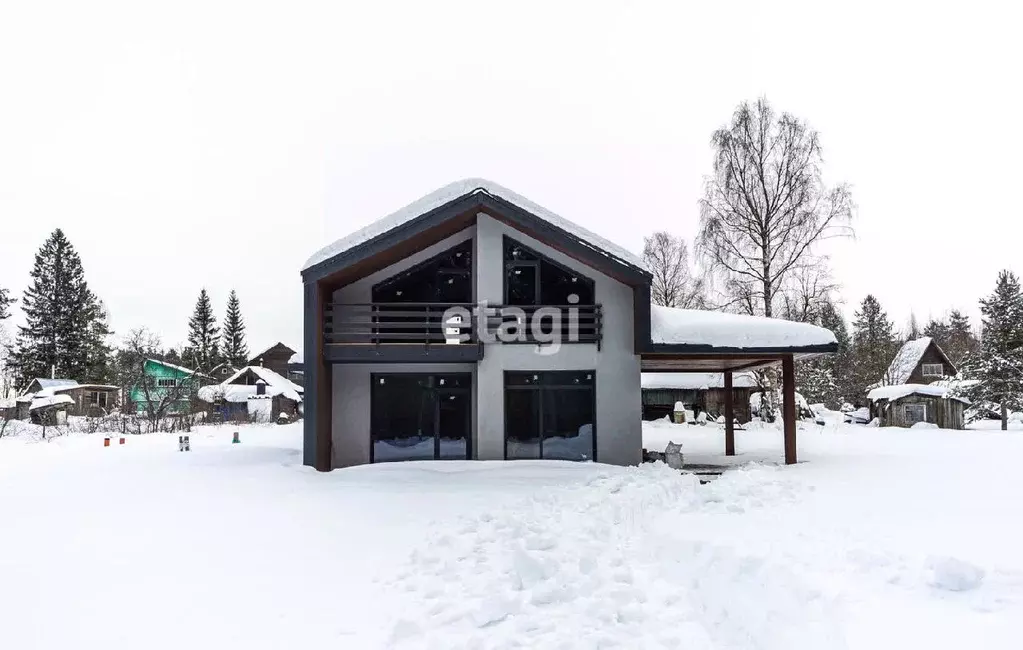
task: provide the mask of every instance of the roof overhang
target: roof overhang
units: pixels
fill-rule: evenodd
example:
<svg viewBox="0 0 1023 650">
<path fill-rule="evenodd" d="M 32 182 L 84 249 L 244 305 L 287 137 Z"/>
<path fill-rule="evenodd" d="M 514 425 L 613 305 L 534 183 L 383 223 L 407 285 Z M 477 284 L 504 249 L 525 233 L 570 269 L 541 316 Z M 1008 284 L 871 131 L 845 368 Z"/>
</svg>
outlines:
<svg viewBox="0 0 1023 650">
<path fill-rule="evenodd" d="M 649 272 L 592 245 L 581 238 L 510 201 L 490 193 L 481 187 L 458 197 L 303 270 L 302 275 L 304 283 L 323 283 L 333 286 L 341 286 L 371 274 L 475 224 L 477 215 L 483 213 L 516 229 L 592 268 L 633 287 L 649 283 L 651 276 Z"/>
<path fill-rule="evenodd" d="M 745 349 L 686 344 L 651 344 L 641 355 L 641 372 L 732 372 L 753 370 L 776 364 L 791 356 L 796 360 L 805 360 L 818 356 L 837 352 L 837 344 L 782 348 L 753 348 Z"/>
</svg>

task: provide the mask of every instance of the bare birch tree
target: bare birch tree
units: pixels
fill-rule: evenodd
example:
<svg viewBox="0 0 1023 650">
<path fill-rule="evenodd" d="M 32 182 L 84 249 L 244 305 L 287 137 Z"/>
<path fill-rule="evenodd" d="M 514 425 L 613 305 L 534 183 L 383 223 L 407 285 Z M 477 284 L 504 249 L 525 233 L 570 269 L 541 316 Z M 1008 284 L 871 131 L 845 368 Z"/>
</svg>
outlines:
<svg viewBox="0 0 1023 650">
<path fill-rule="evenodd" d="M 644 239 L 643 257 L 653 276 L 651 288 L 651 299 L 654 304 L 670 307 L 693 309 L 705 308 L 705 289 L 704 280 L 694 274 L 690 266 L 688 247 L 684 239 L 663 231 L 659 231 Z"/>
<path fill-rule="evenodd" d="M 706 180 L 704 197 L 701 201 L 701 224 L 697 242 L 699 252 L 724 279 L 724 288 L 729 294 L 731 305 L 749 313 L 772 316 L 774 302 L 790 274 L 804 265 L 816 243 L 831 236 L 852 234 L 849 225 L 854 207 L 849 187 L 842 183 L 829 189 L 822 180 L 823 157 L 818 133 L 801 120 L 787 113 L 776 114 L 765 98 L 753 104 L 743 102 L 735 112 L 729 125 L 714 132 L 711 143 L 715 153 L 713 174 Z"/>
</svg>

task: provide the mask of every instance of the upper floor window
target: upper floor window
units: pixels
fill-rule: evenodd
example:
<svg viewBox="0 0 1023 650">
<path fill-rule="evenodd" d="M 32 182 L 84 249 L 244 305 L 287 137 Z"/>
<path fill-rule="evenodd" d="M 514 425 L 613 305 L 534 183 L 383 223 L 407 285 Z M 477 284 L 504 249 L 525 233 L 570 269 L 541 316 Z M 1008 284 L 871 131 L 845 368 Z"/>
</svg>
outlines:
<svg viewBox="0 0 1023 650">
<path fill-rule="evenodd" d="M 922 373 L 924 377 L 940 377 L 944 375 L 943 368 L 943 364 L 939 363 L 926 363 L 922 365 Z"/>
<path fill-rule="evenodd" d="M 510 238 L 504 237 L 505 303 L 509 305 L 548 305 L 552 306 L 589 305 L 595 304 L 594 281 L 569 268 L 555 262 Z"/>
<path fill-rule="evenodd" d="M 157 378 L 157 387 L 173 387 L 177 386 L 177 380 L 173 378 Z"/>
<path fill-rule="evenodd" d="M 468 303 L 472 301 L 472 239 L 466 241 L 375 285 L 372 289 L 372 302 L 377 303 Z"/>
</svg>

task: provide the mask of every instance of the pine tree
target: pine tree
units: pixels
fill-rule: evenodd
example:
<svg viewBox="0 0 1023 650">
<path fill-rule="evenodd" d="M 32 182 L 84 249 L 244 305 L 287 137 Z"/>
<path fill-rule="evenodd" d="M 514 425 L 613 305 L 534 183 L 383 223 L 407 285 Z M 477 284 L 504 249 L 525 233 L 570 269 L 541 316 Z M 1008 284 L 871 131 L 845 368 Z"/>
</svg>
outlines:
<svg viewBox="0 0 1023 650">
<path fill-rule="evenodd" d="M 31 276 L 32 282 L 23 294 L 22 305 L 26 323 L 18 328 L 19 332 L 9 360 L 17 375 L 18 387 L 22 388 L 35 377 L 49 377 L 52 369 L 56 376 L 89 381 L 91 370 L 106 365 L 107 359 L 105 313 L 86 283 L 80 257 L 61 230 L 56 229 L 37 252 Z"/>
<path fill-rule="evenodd" d="M 192 368 L 200 372 L 207 373 L 220 362 L 219 343 L 219 332 L 213 312 L 211 302 L 204 287 L 200 293 L 193 314 L 189 320 L 188 327 L 188 346 L 183 356 L 187 364 Z"/>
<path fill-rule="evenodd" d="M 915 313 L 911 312 L 908 324 L 908 328 L 906 334 L 906 340 L 914 340 L 920 338 L 922 335 Z"/>
<path fill-rule="evenodd" d="M 947 353 L 948 351 L 945 349 L 949 339 L 949 326 L 945 321 L 932 318 L 926 325 L 923 330 L 923 335 L 930 337 Z"/>
<path fill-rule="evenodd" d="M 983 326 L 980 350 L 968 355 L 960 373 L 968 379 L 980 380 L 978 384 L 958 389 L 957 392 L 975 403 L 989 403 L 1000 407 L 1002 419 L 1002 429 L 1007 430 L 1008 409 L 1019 410 L 1023 405 L 1023 300 L 1018 279 L 1012 272 L 1003 271 L 999 274 L 994 293 L 990 297 L 980 300 Z"/>
<path fill-rule="evenodd" d="M 227 309 L 223 323 L 223 333 L 222 337 L 223 345 L 223 359 L 234 368 L 241 368 L 246 365 L 248 358 L 248 351 L 245 339 L 245 323 L 240 311 L 240 302 L 235 291 L 233 289 L 228 297 Z"/>
<path fill-rule="evenodd" d="M 861 304 L 860 308 L 855 314 L 855 319 L 853 324 L 851 378 L 849 384 L 852 393 L 851 397 L 855 402 L 864 403 L 868 386 L 883 380 L 890 364 L 898 350 L 899 345 L 893 331 L 894 327 L 874 296 L 868 294 Z"/>
</svg>

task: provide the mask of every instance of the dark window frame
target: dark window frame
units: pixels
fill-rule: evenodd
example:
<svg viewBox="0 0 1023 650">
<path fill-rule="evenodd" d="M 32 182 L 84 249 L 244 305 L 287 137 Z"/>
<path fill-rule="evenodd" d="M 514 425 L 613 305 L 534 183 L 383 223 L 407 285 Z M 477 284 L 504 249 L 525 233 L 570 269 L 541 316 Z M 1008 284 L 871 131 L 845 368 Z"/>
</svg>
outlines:
<svg viewBox="0 0 1023 650">
<path fill-rule="evenodd" d="M 461 247 L 466 247 L 470 256 L 468 272 L 470 280 L 470 302 L 475 301 L 476 289 L 475 274 L 475 255 L 474 238 L 470 237 L 435 254 L 372 285 L 370 291 L 370 298 L 372 303 L 383 302 L 402 302 L 400 301 L 380 301 L 376 299 L 377 292 L 386 289 L 388 285 L 395 283 L 400 279 L 420 271 L 442 257 L 453 254 Z"/>
<path fill-rule="evenodd" d="M 429 389 L 435 396 L 439 393 L 446 392 L 463 392 L 469 397 L 469 407 L 467 412 L 466 435 L 466 454 L 464 459 L 443 459 L 439 457 L 440 438 L 439 433 L 439 401 L 436 397 L 432 400 L 433 410 L 434 450 L 433 461 L 448 460 L 469 460 L 473 458 L 474 449 L 473 442 L 473 407 L 475 380 L 475 371 L 459 371 L 450 372 L 370 372 L 371 393 L 370 400 L 370 425 L 367 434 L 369 438 L 369 464 L 376 463 L 374 451 L 373 426 L 374 405 L 380 385 L 378 379 L 390 377 L 404 377 L 430 378 L 431 385 Z M 468 377 L 469 383 L 466 387 L 452 388 L 448 387 L 439 389 L 433 385 L 437 377 L 456 376 Z"/>
<path fill-rule="evenodd" d="M 510 459 L 508 455 L 508 438 L 509 420 L 508 397 L 509 391 L 536 391 L 540 393 L 539 408 L 537 415 L 537 420 L 540 425 L 538 433 L 539 439 L 539 460 L 544 460 L 543 449 L 544 391 L 567 390 L 590 390 L 590 404 L 592 412 L 592 436 L 591 462 L 598 462 L 597 453 L 597 447 L 598 425 L 597 420 L 596 397 L 597 374 L 595 369 L 584 370 L 512 371 L 506 370 L 503 375 L 504 383 L 504 460 L 526 460 L 524 459 Z M 591 383 L 581 385 L 565 383 L 547 382 L 544 378 L 579 374 L 586 373 L 592 375 Z M 509 384 L 509 376 L 529 374 L 540 376 L 536 384 Z"/>
<path fill-rule="evenodd" d="M 545 306 L 540 300 L 542 289 L 542 276 L 541 269 L 542 263 L 547 263 L 567 274 L 578 277 L 584 283 L 589 285 L 592 298 L 591 302 L 579 302 L 578 306 L 596 306 L 596 283 L 591 277 L 554 260 L 516 239 L 507 235 L 502 236 L 502 258 L 503 262 L 502 289 L 503 301 L 504 305 L 509 305 L 508 282 L 508 271 L 515 267 L 535 267 L 534 305 Z M 532 260 L 510 261 L 507 255 L 509 244 L 520 247 L 538 259 Z"/>
</svg>

